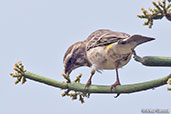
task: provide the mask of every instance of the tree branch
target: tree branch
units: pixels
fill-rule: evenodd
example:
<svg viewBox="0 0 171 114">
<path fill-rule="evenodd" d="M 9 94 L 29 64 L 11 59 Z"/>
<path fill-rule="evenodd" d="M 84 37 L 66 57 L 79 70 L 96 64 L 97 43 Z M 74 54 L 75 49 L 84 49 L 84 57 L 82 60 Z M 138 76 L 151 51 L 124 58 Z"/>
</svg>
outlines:
<svg viewBox="0 0 171 114">
<path fill-rule="evenodd" d="M 171 74 L 163 78 L 150 81 L 141 83 L 125 85 L 119 85 L 111 92 L 110 90 L 110 86 L 94 85 L 89 86 L 88 90 L 87 88 L 86 91 L 87 93 L 129 93 L 141 91 L 145 90 L 150 89 L 161 86 L 168 83 L 167 82 L 167 81 L 170 77 L 171 79 Z M 77 83 L 69 83 L 61 82 L 54 80 L 41 76 L 32 73 L 27 71 L 28 72 L 25 72 L 23 76 L 28 79 L 29 79 L 42 83 L 55 87 L 59 88 L 72 90 L 76 91 L 85 92 L 85 84 Z"/>
<path fill-rule="evenodd" d="M 155 56 L 146 56 L 142 58 L 139 56 L 135 55 L 134 58 L 136 61 L 141 63 L 146 66 L 158 66 L 167 67 L 171 67 L 171 57 L 167 57 Z"/>
</svg>

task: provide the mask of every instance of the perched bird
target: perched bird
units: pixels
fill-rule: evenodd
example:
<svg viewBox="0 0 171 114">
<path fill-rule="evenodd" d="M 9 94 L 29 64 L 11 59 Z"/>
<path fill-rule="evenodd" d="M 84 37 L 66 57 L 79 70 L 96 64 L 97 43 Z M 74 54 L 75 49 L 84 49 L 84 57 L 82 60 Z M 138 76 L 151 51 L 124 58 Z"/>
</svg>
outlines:
<svg viewBox="0 0 171 114">
<path fill-rule="evenodd" d="M 86 66 L 91 67 L 91 74 L 86 86 L 87 87 L 91 84 L 91 80 L 96 71 L 105 70 L 111 70 L 115 69 L 116 71 L 116 82 L 112 85 L 111 86 L 110 90 L 112 91 L 113 88 L 120 84 L 118 72 L 118 68 L 120 68 L 127 64 L 130 60 L 132 55 L 135 54 L 134 48 L 139 45 L 146 42 L 153 40 L 154 40 L 154 38 L 138 35 L 132 35 L 132 36 L 128 34 L 119 32 L 114 32 L 110 30 L 103 29 L 93 32 L 86 40 L 79 42 L 78 42 L 69 47 L 69 48 L 65 54 L 63 59 L 64 65 L 64 72 L 67 76 L 68 75 L 75 69 L 82 66 Z M 119 95 L 120 94 L 116 95 L 119 96 Z"/>
</svg>

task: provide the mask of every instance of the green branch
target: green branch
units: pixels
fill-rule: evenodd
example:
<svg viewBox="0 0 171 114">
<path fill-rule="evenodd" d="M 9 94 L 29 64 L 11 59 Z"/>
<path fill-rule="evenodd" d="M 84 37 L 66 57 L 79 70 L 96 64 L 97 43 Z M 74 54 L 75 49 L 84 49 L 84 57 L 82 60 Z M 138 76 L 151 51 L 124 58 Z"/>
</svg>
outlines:
<svg viewBox="0 0 171 114">
<path fill-rule="evenodd" d="M 171 57 L 167 57 L 155 56 L 146 56 L 142 58 L 136 55 L 135 54 L 134 58 L 136 61 L 141 63 L 146 66 L 156 66 L 167 67 L 171 67 Z"/>
<path fill-rule="evenodd" d="M 28 79 L 33 80 L 38 82 L 43 83 L 50 86 L 59 88 L 64 89 L 66 89 L 62 95 L 63 96 L 70 96 L 73 100 L 78 98 L 76 97 L 79 96 L 79 100 L 80 100 L 82 104 L 84 101 L 83 97 L 88 97 L 90 93 L 116 93 L 125 94 L 130 93 L 137 92 L 145 90 L 150 89 L 164 85 L 168 83 L 170 84 L 171 82 L 171 74 L 165 77 L 158 79 L 146 82 L 134 84 L 123 85 L 119 85 L 112 90 L 111 92 L 110 87 L 111 86 L 99 85 L 92 85 L 85 89 L 85 84 L 78 83 L 80 82 L 81 74 L 75 78 L 74 82 L 70 82 L 70 78 L 63 74 L 64 78 L 68 81 L 64 82 L 60 82 L 58 81 L 34 74 L 25 70 L 24 71 L 24 67 L 20 61 L 19 63 L 15 64 L 15 68 L 13 69 L 17 72 L 15 73 L 10 73 L 11 76 L 17 79 L 15 83 L 16 84 L 21 81 L 23 85 L 26 81 L 26 79 Z M 143 62 L 143 59 L 139 57 L 139 61 Z M 151 59 L 151 61 L 154 60 L 156 59 Z M 170 90 L 170 88 L 167 89 Z M 154 63 L 156 64 L 155 61 Z"/>
<path fill-rule="evenodd" d="M 129 93 L 141 91 L 157 87 L 161 86 L 165 84 L 167 84 L 168 79 L 171 78 L 171 75 L 169 75 L 163 78 L 146 82 L 136 84 L 122 85 L 117 86 L 112 92 L 110 90 L 110 86 L 94 85 L 89 86 L 88 90 L 87 88 L 86 91 L 87 93 Z M 61 82 L 54 80 L 41 76 L 32 73 L 27 71 L 28 72 L 25 72 L 23 76 L 28 79 L 30 79 L 42 83 L 55 87 L 59 88 L 72 90 L 76 91 L 85 92 L 85 84 L 77 83 L 74 82 L 70 83 Z"/>
</svg>

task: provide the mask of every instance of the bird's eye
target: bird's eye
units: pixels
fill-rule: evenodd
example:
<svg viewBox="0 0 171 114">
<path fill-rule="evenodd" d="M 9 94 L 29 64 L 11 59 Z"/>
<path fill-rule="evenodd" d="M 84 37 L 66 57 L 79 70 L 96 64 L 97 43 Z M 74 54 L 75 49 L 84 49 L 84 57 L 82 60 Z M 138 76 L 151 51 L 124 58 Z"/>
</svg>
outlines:
<svg viewBox="0 0 171 114">
<path fill-rule="evenodd" d="M 127 42 L 126 41 L 122 41 L 122 42 L 119 43 L 121 44 L 126 44 Z"/>
<path fill-rule="evenodd" d="M 69 59 L 68 62 L 70 65 L 72 63 L 71 59 Z"/>
<path fill-rule="evenodd" d="M 73 64 L 75 61 L 75 59 L 74 58 L 70 58 L 68 61 L 69 64 Z"/>
</svg>

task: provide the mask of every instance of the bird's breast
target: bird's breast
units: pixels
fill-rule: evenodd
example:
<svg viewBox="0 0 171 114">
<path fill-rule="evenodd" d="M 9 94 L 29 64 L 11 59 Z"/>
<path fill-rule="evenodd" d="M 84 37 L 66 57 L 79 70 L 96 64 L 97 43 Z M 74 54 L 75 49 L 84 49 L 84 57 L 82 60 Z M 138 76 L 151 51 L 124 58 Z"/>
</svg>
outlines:
<svg viewBox="0 0 171 114">
<path fill-rule="evenodd" d="M 93 48 L 88 51 L 87 52 L 87 57 L 91 64 L 96 67 L 97 71 L 99 69 L 103 70 L 101 69 L 116 69 L 117 66 L 119 68 L 127 64 L 130 60 L 132 53 L 124 54 L 119 54 L 115 53 L 112 49 L 108 50 L 107 51 L 106 47 L 96 47 L 94 48 Z"/>
</svg>

